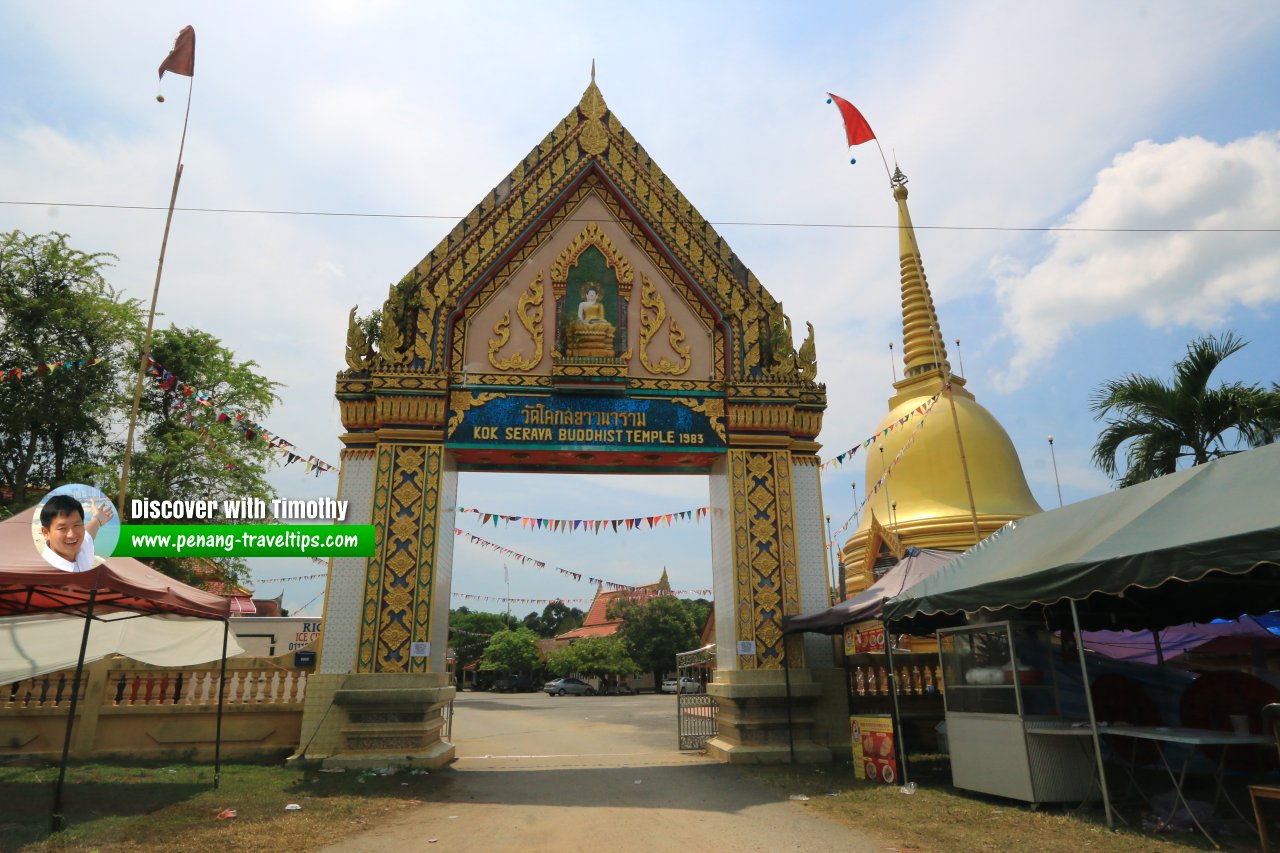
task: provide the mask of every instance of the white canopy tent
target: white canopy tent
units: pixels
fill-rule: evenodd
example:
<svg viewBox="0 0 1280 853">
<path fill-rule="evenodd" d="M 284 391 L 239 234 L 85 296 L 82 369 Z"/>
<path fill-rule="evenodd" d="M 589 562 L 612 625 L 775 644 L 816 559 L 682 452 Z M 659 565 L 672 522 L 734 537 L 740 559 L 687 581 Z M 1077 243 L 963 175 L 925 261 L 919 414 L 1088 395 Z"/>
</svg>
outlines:
<svg viewBox="0 0 1280 853">
<path fill-rule="evenodd" d="M 221 660 L 224 628 L 221 623 L 204 619 L 166 615 L 142 615 L 126 612 L 102 614 L 91 622 L 84 657 L 85 664 L 115 654 L 155 666 L 176 667 L 206 663 Z M 84 621 L 80 615 L 61 613 L 41 613 L 0 618 L 0 685 L 76 667 L 80 651 Z M 227 643 L 227 657 L 239 655 L 244 651 L 232 636 Z"/>
</svg>

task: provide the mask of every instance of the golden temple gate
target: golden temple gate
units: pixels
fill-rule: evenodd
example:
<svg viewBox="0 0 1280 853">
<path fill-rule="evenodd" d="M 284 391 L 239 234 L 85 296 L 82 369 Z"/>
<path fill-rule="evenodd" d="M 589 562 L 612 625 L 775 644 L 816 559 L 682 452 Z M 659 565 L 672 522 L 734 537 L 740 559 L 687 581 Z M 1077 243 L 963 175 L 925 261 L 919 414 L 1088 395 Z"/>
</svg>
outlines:
<svg viewBox="0 0 1280 853">
<path fill-rule="evenodd" d="M 833 686 L 843 714 L 843 677 L 835 673 L 827 640 L 782 636 L 782 617 L 829 605 L 817 440 L 827 399 L 818 383 L 812 327 L 797 352 L 787 314 L 609 110 L 594 78 L 576 107 L 437 246 L 390 289 L 374 341 L 361 330 L 352 308 L 344 369 L 336 381 L 344 429 L 339 498 L 349 501 L 348 522 L 376 525 L 377 555 L 333 560 L 328 579 L 321 660 L 308 689 L 302 737 L 305 756 L 353 766 L 403 762 L 435 767 L 452 759 L 453 749 L 439 734 L 440 710 L 454 695 L 445 673 L 457 474 L 467 470 L 697 473 L 710 475 L 717 672 L 709 691 L 719 705 L 721 734 L 707 749 L 726 761 L 787 760 L 783 655 L 797 703 L 795 744 L 800 757 L 825 760 L 831 753 L 817 741 L 842 742 L 848 734 L 811 726 L 823 681 Z"/>
</svg>

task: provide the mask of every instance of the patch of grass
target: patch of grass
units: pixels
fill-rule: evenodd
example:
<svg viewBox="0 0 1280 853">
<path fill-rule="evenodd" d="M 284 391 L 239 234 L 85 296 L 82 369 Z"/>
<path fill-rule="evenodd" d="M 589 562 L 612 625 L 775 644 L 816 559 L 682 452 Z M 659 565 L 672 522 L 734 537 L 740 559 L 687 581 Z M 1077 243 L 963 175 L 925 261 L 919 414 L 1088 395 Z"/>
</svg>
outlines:
<svg viewBox="0 0 1280 853">
<path fill-rule="evenodd" d="M 914 756 L 910 764 L 911 779 L 918 784 L 915 794 L 903 794 L 897 786 L 881 785 L 857 780 L 848 764 L 751 767 L 748 772 L 785 795 L 803 794 L 811 798 L 801 804 L 834 820 L 860 829 L 886 841 L 886 850 L 917 851 L 1019 851 L 1023 853 L 1076 853 L 1080 851 L 1103 851 L 1107 853 L 1149 853 L 1213 849 L 1200 834 L 1181 833 L 1149 834 L 1136 829 L 1137 814 L 1126 815 L 1132 824 L 1115 832 L 1106 830 L 1100 803 L 1091 805 L 1084 813 L 1071 814 L 1069 808 L 1043 807 L 1036 811 L 1019 802 L 962 791 L 951 786 L 948 759 L 944 756 Z M 1240 836 L 1219 839 L 1229 849 L 1254 850 L 1258 838 Z"/>
<path fill-rule="evenodd" d="M 148 764 L 137 762 L 95 762 L 68 766 L 63 798 L 67 829 L 50 835 L 50 810 L 58 769 L 55 763 L 0 764 L 0 853 L 108 849 L 115 851 L 181 850 L 185 853 L 221 853 L 225 851 L 306 851 L 359 831 L 395 812 L 413 808 L 416 802 L 434 798 L 447 782 L 448 772 L 419 775 L 368 776 L 354 771 L 338 774 L 275 764 L 222 764 L 220 787 L 214 791 L 212 763 Z M 237 811 L 236 819 L 218 820 L 217 814 L 227 808 Z M 301 805 L 301 811 L 285 811 L 289 803 Z"/>
</svg>

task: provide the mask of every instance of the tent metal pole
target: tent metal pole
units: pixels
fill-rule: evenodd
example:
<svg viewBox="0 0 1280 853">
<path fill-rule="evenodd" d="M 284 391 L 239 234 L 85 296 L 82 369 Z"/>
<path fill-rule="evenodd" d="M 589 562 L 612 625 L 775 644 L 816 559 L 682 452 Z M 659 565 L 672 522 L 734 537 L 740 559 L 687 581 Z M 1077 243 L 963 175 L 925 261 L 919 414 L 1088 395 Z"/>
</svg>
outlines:
<svg viewBox="0 0 1280 853">
<path fill-rule="evenodd" d="M 886 622 L 885 627 L 885 649 L 889 670 L 889 684 L 892 700 L 892 716 L 891 721 L 893 726 L 895 745 L 902 773 L 902 785 L 907 785 L 909 781 L 905 743 L 901 727 L 901 718 L 898 697 L 898 685 L 892 653 L 893 639 Z"/>
<path fill-rule="evenodd" d="M 1153 637 L 1154 649 L 1156 657 L 1157 666 L 1163 668 L 1165 663 L 1162 645 L 1159 631 L 1153 628 L 1151 631 Z"/>
<path fill-rule="evenodd" d="M 51 814 L 51 830 L 57 833 L 65 827 L 65 819 L 62 813 L 62 798 L 71 738 L 78 705 L 78 701 L 97 590 L 90 590 L 85 616 L 84 626 L 75 675 L 73 680 L 70 705 L 66 724 L 62 754 Z"/>
<path fill-rule="evenodd" d="M 784 635 L 782 643 L 783 647 L 783 664 L 786 693 L 787 727 L 788 733 L 790 764 L 795 764 L 795 753 L 792 720 L 792 700 L 788 646 L 790 637 Z"/>
<path fill-rule="evenodd" d="M 1115 829 L 1100 745 L 1097 722 L 1091 692 L 1082 633 L 1080 626 L 1076 604 L 1073 599 L 1069 601 L 1081 671 L 1083 690 L 1086 702 L 1089 722 L 1094 748 L 1106 820 L 1108 829 Z"/>
<path fill-rule="evenodd" d="M 215 743 L 215 770 L 213 784 L 215 790 L 219 788 L 220 782 L 220 757 L 221 737 L 225 687 L 225 681 L 227 650 L 229 629 L 229 619 L 224 619 L 224 632 L 218 696 Z"/>
</svg>

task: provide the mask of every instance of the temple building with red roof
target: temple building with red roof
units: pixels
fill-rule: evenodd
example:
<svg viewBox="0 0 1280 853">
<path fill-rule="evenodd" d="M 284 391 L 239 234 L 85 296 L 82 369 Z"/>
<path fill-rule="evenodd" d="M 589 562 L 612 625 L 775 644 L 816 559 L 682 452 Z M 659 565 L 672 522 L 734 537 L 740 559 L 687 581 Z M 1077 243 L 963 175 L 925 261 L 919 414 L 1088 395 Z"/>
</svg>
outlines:
<svg viewBox="0 0 1280 853">
<path fill-rule="evenodd" d="M 671 593 L 671 588 L 665 567 L 660 578 L 656 583 L 633 588 L 605 591 L 603 586 L 599 586 L 582 626 L 554 637 L 557 642 L 570 642 L 591 637 L 605 637 L 614 635 L 622 625 L 623 620 L 619 618 L 610 619 L 607 614 L 611 603 L 629 600 L 644 600 Z"/>
</svg>

